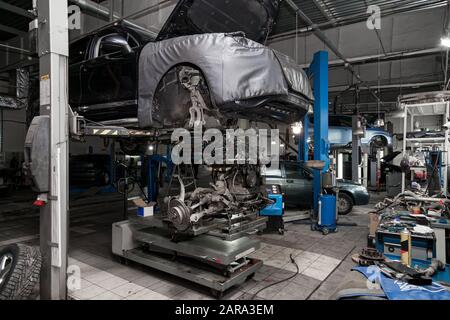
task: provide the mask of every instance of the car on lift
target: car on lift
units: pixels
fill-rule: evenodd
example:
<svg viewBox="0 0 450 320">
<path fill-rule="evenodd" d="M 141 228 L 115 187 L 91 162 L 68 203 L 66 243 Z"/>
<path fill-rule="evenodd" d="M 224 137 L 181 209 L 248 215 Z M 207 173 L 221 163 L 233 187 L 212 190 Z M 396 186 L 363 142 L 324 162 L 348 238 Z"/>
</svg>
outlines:
<svg viewBox="0 0 450 320">
<path fill-rule="evenodd" d="M 304 162 L 286 161 L 282 161 L 278 168 L 266 167 L 262 174 L 264 184 L 271 185 L 280 185 L 282 191 L 284 196 L 284 201 L 287 207 L 311 208 L 313 200 L 313 173 L 311 169 L 307 168 Z M 351 181 L 337 179 L 339 190 L 338 209 L 339 215 L 345 215 L 352 212 L 354 206 L 365 205 L 369 204 L 370 196 L 366 187 Z"/>
<path fill-rule="evenodd" d="M 345 115 L 329 115 L 329 134 L 328 138 L 331 148 L 339 148 L 351 146 L 353 133 L 352 126 L 352 117 Z M 367 150 L 372 146 L 379 148 L 388 147 L 392 146 L 393 138 L 390 133 L 382 129 L 371 126 L 367 126 L 365 135 L 361 139 L 361 146 Z M 314 134 L 314 127 L 313 123 L 314 121 L 311 117 L 309 131 L 311 142 Z"/>
<path fill-rule="evenodd" d="M 313 99 L 312 89 L 306 73 L 291 58 L 264 45 L 276 21 L 281 0 L 224 1 L 220 0 L 183 0 L 178 3 L 159 33 L 155 36 L 131 25 L 125 21 L 119 21 L 100 30 L 83 36 L 71 43 L 69 57 L 69 99 L 72 109 L 89 120 L 106 125 L 114 125 L 150 129 L 183 128 L 192 123 L 192 90 L 198 90 L 206 105 L 203 109 L 206 127 L 224 127 L 241 118 L 262 122 L 290 124 L 300 120 L 306 113 Z"/>
</svg>

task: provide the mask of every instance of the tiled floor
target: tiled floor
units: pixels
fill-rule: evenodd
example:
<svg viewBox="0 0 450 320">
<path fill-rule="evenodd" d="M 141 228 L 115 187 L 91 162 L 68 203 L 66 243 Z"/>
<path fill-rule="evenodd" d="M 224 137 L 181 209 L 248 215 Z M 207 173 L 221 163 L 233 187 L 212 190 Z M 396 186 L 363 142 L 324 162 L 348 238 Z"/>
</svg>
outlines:
<svg viewBox="0 0 450 320">
<path fill-rule="evenodd" d="M 257 237 L 262 241 L 262 248 L 251 255 L 264 261 L 264 265 L 253 278 L 242 285 L 232 289 L 225 294 L 224 299 L 236 300 L 251 299 L 278 299 L 283 300 L 330 299 L 335 291 L 352 267 L 351 254 L 366 246 L 368 229 L 368 213 L 372 205 L 365 207 L 358 207 L 350 215 L 340 218 L 340 222 L 354 223 L 358 225 L 339 227 L 339 232 L 325 236 L 318 232 L 311 231 L 309 224 L 286 224 L 287 231 L 283 236 L 278 234 L 265 234 Z M 192 283 L 134 263 L 123 265 L 111 254 L 111 223 L 122 220 L 120 208 L 115 210 L 94 205 L 80 215 L 74 214 L 71 219 L 70 256 L 69 265 L 78 266 L 81 273 L 82 282 L 73 284 L 69 291 L 72 299 L 121 300 L 173 299 L 177 300 L 192 299 L 212 299 L 209 290 Z M 8 242 L 20 241 L 38 244 L 38 222 L 36 216 L 23 220 L 1 222 L 0 227 L 0 246 Z M 292 276 L 290 281 L 283 282 L 261 291 L 261 289 Z M 290 260 L 290 254 L 295 260 L 299 269 L 296 275 L 297 268 Z"/>
</svg>

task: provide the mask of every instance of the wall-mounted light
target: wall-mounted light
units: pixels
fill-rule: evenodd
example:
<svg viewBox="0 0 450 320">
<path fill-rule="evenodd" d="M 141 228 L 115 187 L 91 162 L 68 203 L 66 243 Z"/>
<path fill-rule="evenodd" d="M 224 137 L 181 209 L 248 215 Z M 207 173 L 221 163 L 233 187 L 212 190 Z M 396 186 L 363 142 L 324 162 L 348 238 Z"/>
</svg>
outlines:
<svg viewBox="0 0 450 320">
<path fill-rule="evenodd" d="M 298 123 L 295 123 L 291 126 L 293 134 L 296 135 L 300 135 L 302 132 L 303 126 L 301 122 L 296 122 Z"/>
</svg>

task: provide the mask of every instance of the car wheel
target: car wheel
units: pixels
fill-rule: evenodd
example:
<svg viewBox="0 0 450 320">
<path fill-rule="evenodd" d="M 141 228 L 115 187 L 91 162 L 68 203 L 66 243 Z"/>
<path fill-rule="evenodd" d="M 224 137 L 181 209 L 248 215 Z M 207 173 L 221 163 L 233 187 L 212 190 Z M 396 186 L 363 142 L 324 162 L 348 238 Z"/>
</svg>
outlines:
<svg viewBox="0 0 450 320">
<path fill-rule="evenodd" d="M 353 199 L 348 195 L 344 193 L 340 193 L 339 195 L 338 204 L 338 213 L 341 215 L 346 215 L 352 211 L 353 209 Z"/>
<path fill-rule="evenodd" d="M 41 266 L 41 255 L 38 248 L 18 244 L 9 246 L 0 251 L 0 300 L 23 300 L 30 299 L 38 282 L 39 282 Z"/>
</svg>

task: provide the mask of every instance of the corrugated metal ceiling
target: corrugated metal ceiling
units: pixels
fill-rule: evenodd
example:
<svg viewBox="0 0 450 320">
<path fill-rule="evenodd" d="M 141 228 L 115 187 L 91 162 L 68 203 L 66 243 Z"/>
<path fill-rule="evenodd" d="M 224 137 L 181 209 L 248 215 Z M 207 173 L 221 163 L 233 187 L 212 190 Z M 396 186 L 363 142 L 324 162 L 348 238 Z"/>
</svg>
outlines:
<svg viewBox="0 0 450 320">
<path fill-rule="evenodd" d="M 419 10 L 445 6 L 448 0 L 341 0 L 292 0 L 313 22 L 324 28 L 353 23 L 367 19 L 368 15 L 366 12 L 368 5 L 376 5 L 380 6 L 383 15 Z M 10 31 L 17 30 L 27 33 L 30 19 L 26 17 L 0 8 L 0 25 L 5 27 L 0 29 L 0 41 L 7 41 L 17 35 Z M 302 28 L 307 26 L 300 20 L 296 21 L 296 17 L 293 11 L 285 1 L 282 2 L 280 13 L 278 22 L 273 32 L 274 36 L 294 31 L 298 21 L 298 27 Z M 2 2 L 27 10 L 31 9 L 31 0 L 0 0 Z M 94 0 L 97 2 L 102 2 L 102 0 Z"/>
<path fill-rule="evenodd" d="M 367 9 L 369 5 L 377 5 L 380 7 L 382 16 L 405 12 L 429 9 L 438 7 L 442 7 L 447 4 L 448 0 L 292 0 L 313 22 L 325 29 L 330 27 L 354 23 L 366 20 L 369 16 Z M 272 36 L 274 36 L 295 31 L 297 23 L 300 29 L 307 27 L 303 21 L 297 20 L 295 14 L 286 1 L 283 1 L 277 25 L 274 30 Z"/>
</svg>

